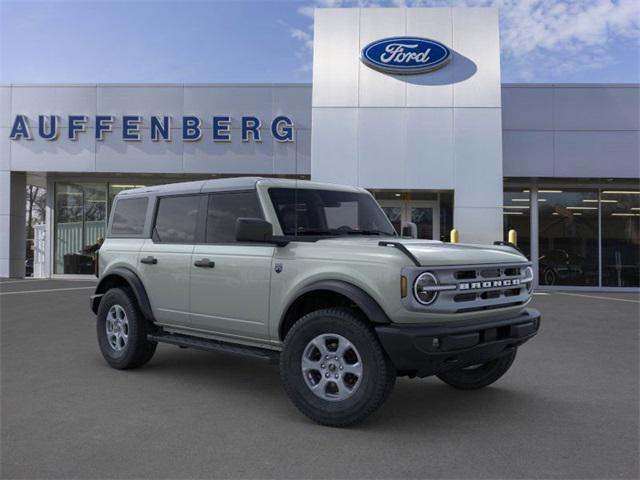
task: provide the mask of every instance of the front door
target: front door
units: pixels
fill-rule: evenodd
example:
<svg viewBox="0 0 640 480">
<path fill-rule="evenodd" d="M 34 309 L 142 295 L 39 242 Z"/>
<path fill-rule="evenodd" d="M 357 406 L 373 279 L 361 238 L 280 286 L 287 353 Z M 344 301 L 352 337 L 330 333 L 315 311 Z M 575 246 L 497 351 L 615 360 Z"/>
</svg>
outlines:
<svg viewBox="0 0 640 480">
<path fill-rule="evenodd" d="M 191 259 L 190 294 L 191 327 L 219 336 L 239 339 L 264 341 L 268 339 L 269 294 L 272 263 L 275 247 L 271 245 L 237 243 L 235 239 L 235 225 L 238 217 L 263 218 L 263 214 L 255 191 L 243 192 L 222 192 L 209 194 L 206 224 L 205 243 L 195 246 Z"/>
<path fill-rule="evenodd" d="M 400 235 L 401 232 L 401 225 L 411 221 L 417 225 L 418 238 L 440 240 L 440 224 L 439 220 L 440 216 L 438 200 L 380 200 L 379 203 L 391 222 Z"/>
</svg>

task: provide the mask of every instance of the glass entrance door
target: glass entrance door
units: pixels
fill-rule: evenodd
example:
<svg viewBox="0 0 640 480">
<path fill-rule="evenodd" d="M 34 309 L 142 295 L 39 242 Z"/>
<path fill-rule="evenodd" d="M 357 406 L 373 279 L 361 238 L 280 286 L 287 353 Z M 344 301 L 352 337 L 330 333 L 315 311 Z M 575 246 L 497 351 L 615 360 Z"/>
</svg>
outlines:
<svg viewBox="0 0 640 480">
<path fill-rule="evenodd" d="M 417 228 L 418 238 L 440 240 L 440 215 L 438 202 L 434 200 L 380 200 L 379 203 L 398 233 L 401 234 L 401 225 L 411 221 L 416 224 Z"/>
</svg>

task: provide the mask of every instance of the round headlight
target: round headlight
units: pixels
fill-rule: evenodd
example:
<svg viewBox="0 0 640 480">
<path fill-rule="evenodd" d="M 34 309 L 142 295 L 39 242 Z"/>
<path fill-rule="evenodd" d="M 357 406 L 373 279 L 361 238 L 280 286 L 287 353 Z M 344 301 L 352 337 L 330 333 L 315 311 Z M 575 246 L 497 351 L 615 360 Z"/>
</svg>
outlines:
<svg viewBox="0 0 640 480">
<path fill-rule="evenodd" d="M 531 293 L 533 289 L 533 280 L 534 274 L 533 269 L 531 266 L 527 266 L 525 270 L 525 277 L 526 279 L 530 279 L 527 284 L 527 290 L 530 294 Z"/>
<path fill-rule="evenodd" d="M 432 304 L 436 299 L 438 295 L 438 291 L 433 287 L 437 287 L 438 283 L 437 277 L 432 272 L 425 272 L 418 276 L 414 284 L 414 296 L 418 302 L 424 305 Z"/>
</svg>

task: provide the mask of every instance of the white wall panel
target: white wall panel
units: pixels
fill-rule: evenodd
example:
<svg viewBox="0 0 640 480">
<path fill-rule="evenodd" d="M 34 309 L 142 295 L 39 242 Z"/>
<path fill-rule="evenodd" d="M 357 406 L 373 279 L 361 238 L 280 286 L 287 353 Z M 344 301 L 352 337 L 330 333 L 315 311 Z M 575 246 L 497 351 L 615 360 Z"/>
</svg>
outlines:
<svg viewBox="0 0 640 480">
<path fill-rule="evenodd" d="M 640 135 L 636 132 L 600 132 L 592 131 L 590 132 L 556 132 L 555 147 L 555 170 L 554 175 L 560 177 L 575 177 L 577 172 L 579 177 L 611 177 L 640 178 Z"/>
<path fill-rule="evenodd" d="M 354 107 L 358 105 L 359 48 L 359 9 L 316 9 L 315 13 L 314 34 L 313 86 L 313 105 L 326 107 L 337 106 L 347 106 Z"/>
<path fill-rule="evenodd" d="M 296 174 L 297 164 L 296 144 L 300 136 L 300 131 L 295 131 L 296 139 L 296 143 L 288 142 L 273 142 L 273 160 L 272 171 L 284 174 Z"/>
<path fill-rule="evenodd" d="M 10 153 L 11 141 L 9 138 L 10 132 L 10 128 L 6 127 L 0 127 L 0 171 L 6 171 L 11 169 L 11 155 Z"/>
<path fill-rule="evenodd" d="M 503 129 L 508 130 L 553 130 L 553 88 L 547 88 L 525 87 L 519 88 L 508 86 L 502 88 L 502 99 Z"/>
<path fill-rule="evenodd" d="M 143 119 L 141 127 L 145 129 L 149 128 L 149 117 L 153 115 L 168 115 L 172 117 L 172 128 L 179 129 L 181 125 L 181 118 L 183 114 L 183 88 L 172 86 L 141 86 L 137 87 L 121 86 L 97 86 L 97 112 L 102 115 L 116 115 L 114 127 L 122 127 L 121 116 L 126 115 L 141 115 Z"/>
<path fill-rule="evenodd" d="M 358 157 L 359 185 L 368 188 L 404 188 L 405 178 L 407 133 L 405 108 L 360 108 L 358 115 Z"/>
<path fill-rule="evenodd" d="M 451 107 L 453 103 L 453 68 L 450 65 L 424 75 L 411 76 L 406 78 L 406 106 L 411 107 Z M 452 47 L 452 14 L 450 8 L 418 8 L 406 10 L 406 35 L 411 36 L 418 36 L 438 41 L 449 47 Z"/>
<path fill-rule="evenodd" d="M 568 88 L 554 88 L 554 116 L 555 128 L 563 130 L 640 130 L 640 88 L 636 86 L 606 88 L 601 86 L 596 88 L 580 88 L 576 87 Z"/>
<path fill-rule="evenodd" d="M 491 245 L 495 241 L 503 239 L 503 216 L 501 207 L 489 208 L 477 207 L 461 207 L 456 204 L 454 210 L 454 228 L 458 229 L 461 243 L 487 244 Z"/>
<path fill-rule="evenodd" d="M 19 114 L 28 115 L 32 132 L 37 134 L 38 115 L 58 115 L 64 117 L 62 125 L 66 127 L 66 116 L 71 115 L 89 115 L 89 126 L 93 126 L 96 113 L 97 91 L 96 86 L 13 86 L 11 103 L 12 111 L 12 118 Z"/>
<path fill-rule="evenodd" d="M 405 106 L 406 76 L 386 74 L 373 69 L 359 62 L 360 71 L 359 78 L 359 107 L 401 107 Z M 360 9 L 360 32 L 359 51 L 371 42 L 387 37 L 401 36 L 405 34 L 405 15 L 406 9 L 366 9 Z M 352 61 L 359 61 L 357 56 Z"/>
<path fill-rule="evenodd" d="M 317 108 L 313 110 L 313 123 L 311 149 L 311 173 L 314 180 L 325 182 L 358 185 L 358 108 Z"/>
<path fill-rule="evenodd" d="M 12 127 L 13 119 L 11 115 L 11 87 L 5 86 L 0 86 L 0 127 Z"/>
<path fill-rule="evenodd" d="M 554 133 L 550 131 L 503 131 L 503 172 L 506 177 L 516 176 L 535 177 L 552 177 L 554 173 Z"/>
<path fill-rule="evenodd" d="M 95 133 L 93 128 L 78 134 L 78 140 L 72 141 L 67 138 L 68 132 L 66 128 L 61 129 L 60 138 L 55 141 L 46 141 L 35 135 L 31 141 L 22 139 L 11 142 L 11 169 L 21 171 L 91 172 L 95 171 Z"/>
<path fill-rule="evenodd" d="M 184 142 L 183 155 L 184 173 L 210 173 L 231 174 L 235 173 L 268 174 L 273 173 L 273 142 L 270 136 L 265 138 L 263 142 L 242 142 L 237 139 L 231 142 L 220 142 L 216 143 L 211 140 L 212 130 L 204 130 L 202 141 L 194 142 Z"/>
<path fill-rule="evenodd" d="M 294 122 L 296 128 L 307 129 L 311 129 L 311 104 L 312 88 L 306 85 L 299 87 L 284 87 L 280 88 L 276 87 L 272 87 L 273 101 L 273 112 L 271 118 L 265 118 L 262 122 L 267 122 L 280 115 L 285 115 L 290 117 Z"/>
<path fill-rule="evenodd" d="M 310 175 L 311 171 L 311 130 L 300 130 L 297 135 L 296 140 L 296 151 L 297 159 L 296 174 L 301 175 Z"/>
<path fill-rule="evenodd" d="M 454 111 L 455 205 L 463 207 L 494 207 L 502 204 L 502 159 L 501 114 L 500 109 L 486 108 L 456 108 Z"/>
<path fill-rule="evenodd" d="M 182 139 L 177 135 L 173 135 L 172 141 L 151 141 L 146 131 L 140 141 L 122 141 L 122 131 L 118 129 L 106 135 L 104 141 L 96 141 L 96 172 L 105 172 L 176 173 L 182 171 Z"/>
<path fill-rule="evenodd" d="M 498 16 L 498 10 L 494 8 L 453 8 L 453 47 L 455 54 L 452 63 L 454 79 L 454 107 L 501 107 L 500 76 L 500 54 Z M 472 76 L 468 76 L 474 67 L 476 69 Z"/>
<path fill-rule="evenodd" d="M 199 116 L 204 127 L 212 128 L 212 117 L 228 115 L 232 117 L 232 128 L 240 128 L 241 116 L 256 116 L 262 120 L 265 131 L 269 133 L 270 124 L 273 108 L 272 90 L 270 87 L 236 86 L 205 87 L 188 86 L 184 87 L 184 109 L 185 115 Z M 210 134 L 207 138 L 211 138 Z"/>
<path fill-rule="evenodd" d="M 407 137 L 405 159 L 405 172 L 404 187 L 410 189 L 422 189 L 426 184 L 432 189 L 452 189 L 454 185 L 453 136 L 453 108 L 443 108 L 429 109 L 423 108 L 406 109 L 406 131 Z"/>
</svg>

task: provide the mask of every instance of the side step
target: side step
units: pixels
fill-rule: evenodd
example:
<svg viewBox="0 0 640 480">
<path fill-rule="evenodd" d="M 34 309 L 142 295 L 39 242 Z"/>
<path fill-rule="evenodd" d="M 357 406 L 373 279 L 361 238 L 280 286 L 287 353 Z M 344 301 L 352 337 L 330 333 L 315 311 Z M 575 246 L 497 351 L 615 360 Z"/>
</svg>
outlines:
<svg viewBox="0 0 640 480">
<path fill-rule="evenodd" d="M 271 363 L 278 363 L 279 359 L 279 352 L 267 349 L 256 347 L 238 345 L 225 342 L 218 340 L 179 334 L 166 333 L 162 333 L 157 335 L 147 334 L 147 340 L 170 344 L 185 348 L 191 348 L 206 351 L 227 353 L 251 357 L 267 361 Z"/>
</svg>

